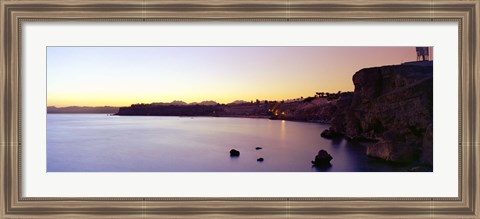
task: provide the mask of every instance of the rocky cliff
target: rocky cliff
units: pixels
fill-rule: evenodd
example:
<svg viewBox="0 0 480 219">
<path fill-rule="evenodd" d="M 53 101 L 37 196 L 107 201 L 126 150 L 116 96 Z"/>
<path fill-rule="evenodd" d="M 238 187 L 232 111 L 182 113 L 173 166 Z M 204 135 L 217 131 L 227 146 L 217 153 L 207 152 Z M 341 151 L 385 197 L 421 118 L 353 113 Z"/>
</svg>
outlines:
<svg viewBox="0 0 480 219">
<path fill-rule="evenodd" d="M 368 140 L 375 142 L 367 145 L 367 155 L 397 162 L 409 162 L 416 161 L 432 166 L 433 152 L 433 144 L 432 140 L 433 132 L 433 66 L 429 63 L 422 65 L 402 65 L 377 67 L 363 69 L 354 74 L 353 81 L 355 88 L 353 96 L 348 96 L 337 101 L 334 115 L 331 121 L 330 131 L 343 133 L 347 138 L 355 140 Z"/>
</svg>

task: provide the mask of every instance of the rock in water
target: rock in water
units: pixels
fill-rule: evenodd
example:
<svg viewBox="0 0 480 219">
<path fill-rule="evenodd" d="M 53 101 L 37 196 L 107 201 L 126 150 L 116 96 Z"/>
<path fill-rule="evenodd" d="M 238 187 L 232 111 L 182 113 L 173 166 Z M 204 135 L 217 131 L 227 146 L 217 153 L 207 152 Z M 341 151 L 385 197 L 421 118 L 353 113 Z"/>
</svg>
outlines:
<svg viewBox="0 0 480 219">
<path fill-rule="evenodd" d="M 312 161 L 312 164 L 316 166 L 325 166 L 330 165 L 330 162 L 333 158 L 328 152 L 322 149 L 323 150 L 320 150 L 316 156 L 314 161 Z"/>
<path fill-rule="evenodd" d="M 234 149 L 230 150 L 230 156 L 232 157 L 236 157 L 240 156 L 240 152 L 237 150 Z"/>
<path fill-rule="evenodd" d="M 338 132 L 333 131 L 329 129 L 324 130 L 321 134 L 321 137 L 328 139 L 337 139 L 342 137 L 342 134 Z"/>
<path fill-rule="evenodd" d="M 257 147 L 254 149 L 258 150 L 262 149 L 262 147 Z"/>
<path fill-rule="evenodd" d="M 258 158 L 257 161 L 259 162 L 263 162 L 264 160 L 264 158 Z"/>
</svg>

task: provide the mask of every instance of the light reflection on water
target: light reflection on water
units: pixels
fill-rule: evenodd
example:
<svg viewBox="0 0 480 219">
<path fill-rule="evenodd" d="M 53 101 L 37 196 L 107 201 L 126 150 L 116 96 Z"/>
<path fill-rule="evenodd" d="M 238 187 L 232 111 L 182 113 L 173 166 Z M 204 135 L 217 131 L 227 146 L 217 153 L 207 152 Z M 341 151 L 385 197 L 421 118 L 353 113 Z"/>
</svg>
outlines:
<svg viewBox="0 0 480 219">
<path fill-rule="evenodd" d="M 321 124 L 263 119 L 236 118 L 190 117 L 108 116 L 103 114 L 47 114 L 47 172 L 218 172 L 300 172 L 323 171 L 345 171 L 349 172 L 366 171 L 398 171 L 398 169 L 388 164 L 366 157 L 364 146 L 349 143 L 345 140 L 328 140 L 320 137 L 320 133 L 329 126 Z M 320 149 L 326 149 L 333 157 L 332 166 L 321 169 L 313 167 L 311 162 Z M 228 153 L 232 149 L 240 150 L 239 158 L 231 158 Z M 261 157 L 265 158 L 263 162 L 255 161 Z M 258 151 L 254 147 L 263 147 Z"/>
</svg>

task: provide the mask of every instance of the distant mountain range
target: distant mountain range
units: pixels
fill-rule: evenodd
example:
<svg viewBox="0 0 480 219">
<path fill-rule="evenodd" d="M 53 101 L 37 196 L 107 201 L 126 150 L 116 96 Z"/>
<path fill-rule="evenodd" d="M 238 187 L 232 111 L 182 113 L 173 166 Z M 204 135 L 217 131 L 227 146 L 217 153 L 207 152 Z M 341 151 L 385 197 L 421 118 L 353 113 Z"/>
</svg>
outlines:
<svg viewBox="0 0 480 219">
<path fill-rule="evenodd" d="M 236 100 L 230 103 L 226 104 L 222 104 L 212 100 L 205 101 L 199 102 L 193 102 L 189 103 L 179 100 L 174 100 L 174 101 L 167 103 L 169 102 L 155 102 L 148 104 L 145 103 L 133 104 L 130 106 L 141 105 L 160 106 L 192 106 L 197 105 L 206 106 L 225 105 L 233 105 L 250 103 L 252 102 L 241 100 Z"/>
<path fill-rule="evenodd" d="M 199 103 L 197 102 L 187 103 L 183 101 L 176 100 L 169 103 L 161 102 L 157 102 L 151 103 L 151 105 L 158 106 L 178 106 L 195 105 L 217 105 L 218 103 L 214 101 L 203 101 Z"/>
<path fill-rule="evenodd" d="M 249 102 L 242 100 L 238 100 L 234 101 L 231 103 L 229 103 L 233 105 L 238 104 L 242 104 L 249 103 Z"/>
</svg>

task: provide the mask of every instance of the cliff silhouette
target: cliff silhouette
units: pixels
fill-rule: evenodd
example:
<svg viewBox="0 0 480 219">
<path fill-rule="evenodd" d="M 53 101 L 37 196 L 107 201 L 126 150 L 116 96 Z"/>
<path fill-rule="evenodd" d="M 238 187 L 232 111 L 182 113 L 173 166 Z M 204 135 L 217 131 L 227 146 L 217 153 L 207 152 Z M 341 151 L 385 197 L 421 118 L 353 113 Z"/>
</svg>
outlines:
<svg viewBox="0 0 480 219">
<path fill-rule="evenodd" d="M 433 66 L 431 61 L 418 62 L 406 63 L 402 65 L 377 67 L 362 69 L 354 74 L 353 81 L 355 88 L 353 96 L 338 100 L 331 121 L 330 132 L 344 134 L 347 139 L 374 142 L 367 145 L 366 155 L 391 161 L 407 163 L 414 161 L 430 166 L 433 164 Z"/>
</svg>

